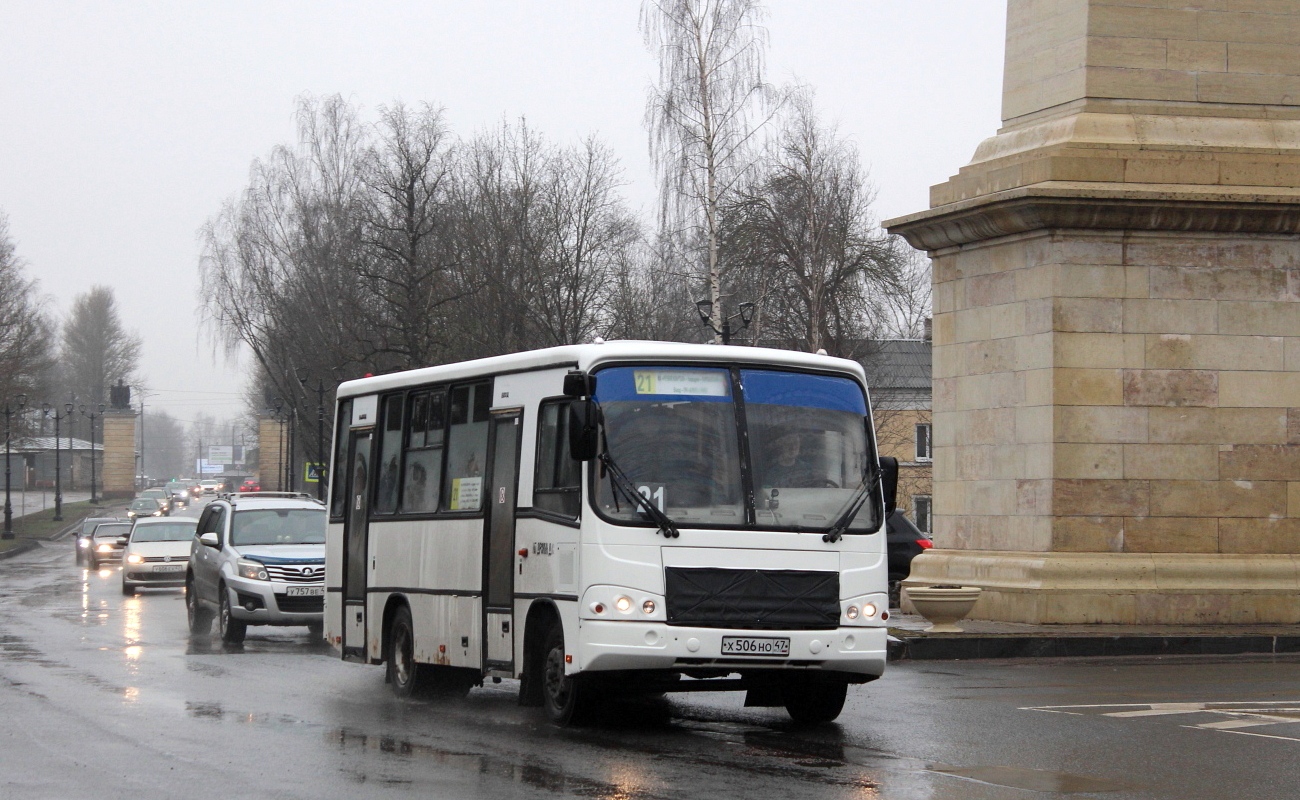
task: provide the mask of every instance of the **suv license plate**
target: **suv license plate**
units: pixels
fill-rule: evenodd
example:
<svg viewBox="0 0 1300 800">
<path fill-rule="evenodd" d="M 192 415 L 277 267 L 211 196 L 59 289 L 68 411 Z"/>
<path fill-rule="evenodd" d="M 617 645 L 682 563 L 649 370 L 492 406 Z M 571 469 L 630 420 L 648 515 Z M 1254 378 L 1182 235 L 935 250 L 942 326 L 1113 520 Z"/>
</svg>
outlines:
<svg viewBox="0 0 1300 800">
<path fill-rule="evenodd" d="M 788 657 L 790 649 L 790 638 L 739 637 L 723 636 L 721 642 L 721 654 L 725 655 L 780 657 Z"/>
<path fill-rule="evenodd" d="M 286 588 L 286 595 L 291 597 L 296 596 L 322 596 L 326 593 L 324 586 L 295 586 Z"/>
</svg>

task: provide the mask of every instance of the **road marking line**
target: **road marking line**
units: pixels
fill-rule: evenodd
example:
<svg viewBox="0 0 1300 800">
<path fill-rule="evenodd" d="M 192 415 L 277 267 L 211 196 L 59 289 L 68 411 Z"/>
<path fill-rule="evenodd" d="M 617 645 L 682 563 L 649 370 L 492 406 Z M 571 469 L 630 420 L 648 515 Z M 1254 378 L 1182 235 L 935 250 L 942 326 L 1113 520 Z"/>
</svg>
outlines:
<svg viewBox="0 0 1300 800">
<path fill-rule="evenodd" d="M 1300 742 L 1300 737 L 1293 737 L 1269 734 L 1257 733 L 1243 730 L 1223 729 L 1218 729 L 1214 732 L 1217 732 L 1262 738 L 1267 738 L 1277 740 Z M 1180 726 L 1187 728 L 1205 730 L 1199 726 Z"/>
<path fill-rule="evenodd" d="M 1153 703 L 1148 709 L 1122 712 L 1113 712 L 1105 713 L 1104 716 L 1113 717 L 1140 717 L 1195 713 L 1206 711 L 1204 703 Z"/>
</svg>

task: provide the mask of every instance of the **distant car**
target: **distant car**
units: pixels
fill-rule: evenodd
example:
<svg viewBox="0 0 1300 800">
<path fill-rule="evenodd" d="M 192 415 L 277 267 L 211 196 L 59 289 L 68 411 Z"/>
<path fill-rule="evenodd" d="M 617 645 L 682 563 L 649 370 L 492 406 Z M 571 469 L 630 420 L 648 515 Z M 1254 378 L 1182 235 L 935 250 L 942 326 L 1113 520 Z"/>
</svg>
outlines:
<svg viewBox="0 0 1300 800">
<path fill-rule="evenodd" d="M 260 492 L 260 484 L 257 480 L 249 478 L 243 481 L 238 491 L 243 492 Z"/>
<path fill-rule="evenodd" d="M 243 642 L 248 625 L 305 626 L 318 638 L 324 622 L 326 511 L 323 504 L 305 495 L 267 493 L 255 495 L 233 494 L 213 500 L 202 512 L 192 544 L 186 582 L 186 604 L 190 634 L 197 636 L 208 635 L 215 614 L 222 642 L 230 645 Z"/>
<path fill-rule="evenodd" d="M 140 518 L 134 523 L 122 555 L 122 592 L 127 595 L 135 594 L 137 589 L 144 587 L 184 587 L 186 569 L 197 520 L 185 518 L 166 519 L 154 518 Z"/>
<path fill-rule="evenodd" d="M 149 498 L 157 500 L 164 509 L 164 513 L 169 515 L 174 505 L 172 493 L 165 489 L 160 487 L 147 489 L 140 493 L 136 498 Z"/>
<path fill-rule="evenodd" d="M 204 493 L 201 485 L 197 482 L 193 482 L 188 485 L 188 489 L 192 500 L 198 500 Z"/>
<path fill-rule="evenodd" d="M 89 548 L 88 561 L 90 569 L 96 569 L 105 561 L 119 560 L 131 530 L 131 524 L 127 522 L 113 522 L 98 524 L 94 529 L 91 547 Z"/>
<path fill-rule="evenodd" d="M 84 561 L 89 553 L 93 536 L 94 529 L 102 523 L 123 522 L 128 521 L 115 517 L 92 517 L 84 520 L 75 537 L 76 559 L 77 563 Z"/>
<path fill-rule="evenodd" d="M 171 494 L 173 509 L 177 507 L 183 508 L 187 507 L 191 499 L 188 487 L 182 484 L 168 484 L 167 491 Z"/>
<path fill-rule="evenodd" d="M 216 494 L 220 489 L 222 485 L 220 481 L 212 479 L 201 480 L 199 484 L 202 489 L 204 494 Z"/>
<path fill-rule="evenodd" d="M 127 509 L 127 516 L 131 520 L 141 517 L 155 517 L 166 516 L 165 505 L 166 501 L 153 497 L 137 497 Z"/>
<path fill-rule="evenodd" d="M 901 510 L 896 508 L 887 518 L 888 575 L 891 607 L 898 607 L 900 583 L 910 575 L 910 564 L 915 557 L 933 546 L 928 534 L 921 531 Z"/>
</svg>

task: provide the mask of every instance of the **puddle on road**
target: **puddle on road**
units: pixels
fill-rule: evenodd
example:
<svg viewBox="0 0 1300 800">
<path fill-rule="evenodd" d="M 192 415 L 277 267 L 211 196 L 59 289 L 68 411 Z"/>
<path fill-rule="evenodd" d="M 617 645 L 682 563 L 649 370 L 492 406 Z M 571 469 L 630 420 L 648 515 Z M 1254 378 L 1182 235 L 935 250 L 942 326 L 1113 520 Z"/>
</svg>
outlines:
<svg viewBox="0 0 1300 800">
<path fill-rule="evenodd" d="M 1007 766 L 993 766 L 959 767 L 943 765 L 932 765 L 928 771 L 985 784 L 1030 791 L 1066 794 L 1101 793 L 1126 790 L 1130 787 L 1109 781 L 1088 777 L 1042 770 L 1036 770 Z"/>
<path fill-rule="evenodd" d="M 435 764 L 529 786 L 559 795 L 592 798 L 596 800 L 656 800 L 669 797 L 650 785 L 647 778 L 632 770 L 626 771 L 616 783 L 572 775 L 532 760 L 526 760 L 520 763 L 489 754 L 440 748 L 387 737 L 377 737 L 340 729 L 331 732 L 326 739 L 344 751 L 378 752 L 404 759 L 421 758 Z M 410 784 L 412 779 L 348 770 L 350 777 L 359 783 Z"/>
</svg>

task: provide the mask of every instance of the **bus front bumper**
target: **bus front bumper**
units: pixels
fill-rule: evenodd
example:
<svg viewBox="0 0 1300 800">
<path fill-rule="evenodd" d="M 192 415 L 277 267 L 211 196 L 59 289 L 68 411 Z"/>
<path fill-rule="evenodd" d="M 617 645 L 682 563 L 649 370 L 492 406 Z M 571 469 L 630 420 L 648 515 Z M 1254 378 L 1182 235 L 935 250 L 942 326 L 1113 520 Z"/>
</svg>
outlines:
<svg viewBox="0 0 1300 800">
<path fill-rule="evenodd" d="M 590 671 L 724 669 L 739 671 L 758 669 L 815 669 L 852 673 L 875 677 L 884 673 L 888 634 L 885 627 L 844 627 L 826 630 L 741 630 L 669 626 L 661 622 L 608 621 L 583 619 L 580 623 L 577 652 L 567 671 L 573 673 Z M 740 655 L 723 652 L 723 638 L 789 640 L 788 655 L 757 654 Z"/>
</svg>

